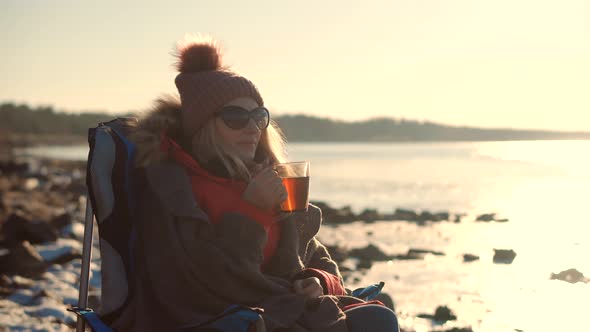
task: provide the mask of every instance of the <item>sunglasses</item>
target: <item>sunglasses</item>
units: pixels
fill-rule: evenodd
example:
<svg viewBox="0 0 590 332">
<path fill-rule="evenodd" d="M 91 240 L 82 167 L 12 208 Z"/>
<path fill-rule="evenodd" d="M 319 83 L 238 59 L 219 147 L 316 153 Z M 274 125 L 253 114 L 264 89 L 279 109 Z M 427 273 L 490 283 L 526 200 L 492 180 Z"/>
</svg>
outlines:
<svg viewBox="0 0 590 332">
<path fill-rule="evenodd" d="M 268 127 L 270 120 L 270 115 L 268 109 L 261 107 L 256 108 L 250 111 L 238 106 L 227 106 L 215 115 L 221 118 L 227 127 L 236 130 L 242 129 L 248 126 L 250 119 L 252 119 L 258 128 L 262 130 Z"/>
</svg>

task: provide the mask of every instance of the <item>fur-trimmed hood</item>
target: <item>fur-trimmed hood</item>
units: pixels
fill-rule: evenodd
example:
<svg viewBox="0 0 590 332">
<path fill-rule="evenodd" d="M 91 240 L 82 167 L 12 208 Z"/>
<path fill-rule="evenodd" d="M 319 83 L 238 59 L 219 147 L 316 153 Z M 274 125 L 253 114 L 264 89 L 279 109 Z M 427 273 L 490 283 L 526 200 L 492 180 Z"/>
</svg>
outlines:
<svg viewBox="0 0 590 332">
<path fill-rule="evenodd" d="M 168 153 L 162 150 L 162 141 L 165 136 L 169 137 L 190 154 L 191 148 L 191 139 L 185 135 L 181 110 L 181 102 L 179 98 L 174 96 L 169 95 L 157 99 L 152 108 L 140 116 L 137 124 L 134 130 L 130 133 L 129 138 L 136 146 L 135 167 L 144 167 L 168 159 Z M 254 158 L 254 163 L 266 165 L 280 161 L 259 144 L 256 154 Z M 213 157 L 203 165 L 208 171 L 216 173 L 221 176 L 229 176 L 220 160 Z M 278 135 L 282 135 L 279 130 Z"/>
<path fill-rule="evenodd" d="M 130 139 L 136 146 L 135 167 L 145 167 L 153 163 L 161 161 L 167 158 L 166 152 L 161 151 L 161 146 L 163 135 L 167 135 L 182 145 L 186 142 L 182 131 L 181 108 L 181 104 L 179 98 L 172 96 L 166 96 L 156 100 L 152 109 L 141 115 L 138 122 L 137 126 L 130 135 Z"/>
</svg>

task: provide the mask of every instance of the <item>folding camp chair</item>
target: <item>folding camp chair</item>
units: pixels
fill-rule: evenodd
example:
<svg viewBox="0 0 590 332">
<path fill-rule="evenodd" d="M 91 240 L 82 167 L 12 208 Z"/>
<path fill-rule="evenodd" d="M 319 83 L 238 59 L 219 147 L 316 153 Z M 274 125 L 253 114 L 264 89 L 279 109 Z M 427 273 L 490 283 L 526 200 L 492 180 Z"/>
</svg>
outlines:
<svg viewBox="0 0 590 332">
<path fill-rule="evenodd" d="M 89 150 L 86 181 L 88 192 L 86 211 L 78 306 L 70 309 L 78 316 L 76 332 L 83 332 L 87 323 L 93 331 L 112 331 L 109 326 L 120 314 L 133 297 L 134 281 L 133 253 L 135 240 L 134 215 L 135 194 L 133 188 L 133 162 L 135 147 L 127 137 L 129 133 L 137 124 L 137 118 L 128 117 L 115 119 L 88 130 Z M 228 308 L 222 313 L 206 322 L 190 325 L 182 329 L 194 331 L 201 327 L 224 332 L 244 332 L 252 325 L 257 331 L 264 329 L 259 309 L 235 305 Z M 96 217 L 99 233 L 101 257 L 101 310 L 100 315 L 88 307 L 88 289 L 92 244 L 94 216 Z"/>
</svg>

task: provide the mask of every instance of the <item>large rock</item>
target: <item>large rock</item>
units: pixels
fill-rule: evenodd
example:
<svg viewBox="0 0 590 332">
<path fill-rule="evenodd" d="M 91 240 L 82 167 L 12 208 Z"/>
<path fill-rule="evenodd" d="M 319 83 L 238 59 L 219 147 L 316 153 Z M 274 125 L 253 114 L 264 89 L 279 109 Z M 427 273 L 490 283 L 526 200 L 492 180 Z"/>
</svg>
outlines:
<svg viewBox="0 0 590 332">
<path fill-rule="evenodd" d="M 419 216 L 418 215 L 415 211 L 404 209 L 397 208 L 394 213 L 392 217 L 392 219 L 396 220 L 411 221 L 417 221 Z"/>
<path fill-rule="evenodd" d="M 436 222 L 445 221 L 449 220 L 449 213 L 447 212 L 432 213 L 428 211 L 423 211 L 418 215 L 417 220 L 422 222 L 427 221 L 431 221 Z"/>
<path fill-rule="evenodd" d="M 384 216 L 381 214 L 375 209 L 364 209 L 358 217 L 359 220 L 362 220 L 367 222 L 371 222 L 384 219 Z"/>
<path fill-rule="evenodd" d="M 54 217 L 50 222 L 51 225 L 57 229 L 61 229 L 71 224 L 72 222 L 72 218 L 70 214 L 68 213 L 63 213 Z"/>
<path fill-rule="evenodd" d="M 28 164 L 26 163 L 17 162 L 13 161 L 0 161 L 0 174 L 6 175 L 11 174 L 23 174 L 27 172 L 29 168 Z"/>
<path fill-rule="evenodd" d="M 360 260 L 379 261 L 386 261 L 391 259 L 391 257 L 383 252 L 376 246 L 370 243 L 367 247 L 361 248 L 356 248 L 349 251 L 349 256 L 359 258 Z"/>
<path fill-rule="evenodd" d="M 508 249 L 494 249 L 494 251 L 493 262 L 497 264 L 511 264 L 516 256 L 517 255 L 515 251 L 511 249 L 507 250 Z"/>
<path fill-rule="evenodd" d="M 332 208 L 324 202 L 315 201 L 310 202 L 322 210 L 322 214 L 324 221 L 328 224 L 336 224 L 349 223 L 360 219 L 352 212 L 351 206 L 345 206 L 339 209 Z"/>
<path fill-rule="evenodd" d="M 359 270 L 367 270 L 371 268 L 373 264 L 373 261 L 369 259 L 363 258 L 364 259 L 360 259 L 356 267 Z"/>
<path fill-rule="evenodd" d="M 347 257 L 348 259 L 348 255 L 347 251 L 343 248 L 336 246 L 326 246 L 327 250 L 331 257 L 335 262 L 339 263 L 343 262 Z"/>
<path fill-rule="evenodd" d="M 25 241 L 16 244 L 9 248 L 0 250 L 0 274 L 7 274 L 9 275 L 16 274 L 33 277 L 38 275 L 46 269 L 46 264 L 43 259 L 35 249 L 29 242 Z"/>
<path fill-rule="evenodd" d="M 450 213 L 448 212 L 438 212 L 433 215 L 434 217 L 433 221 L 449 221 L 450 219 Z"/>
<path fill-rule="evenodd" d="M 6 242 L 13 243 L 27 241 L 34 244 L 53 241 L 57 240 L 58 236 L 58 232 L 49 223 L 38 220 L 33 220 L 24 214 L 16 211 L 9 216 L 0 231 L 3 238 Z"/>
</svg>

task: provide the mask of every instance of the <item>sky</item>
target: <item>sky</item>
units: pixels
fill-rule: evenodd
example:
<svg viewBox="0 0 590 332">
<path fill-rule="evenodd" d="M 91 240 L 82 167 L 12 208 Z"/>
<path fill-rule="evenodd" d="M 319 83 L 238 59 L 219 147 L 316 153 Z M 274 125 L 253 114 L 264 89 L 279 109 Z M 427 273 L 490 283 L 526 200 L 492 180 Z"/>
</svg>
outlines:
<svg viewBox="0 0 590 332">
<path fill-rule="evenodd" d="M 358 120 L 379 117 L 388 117 L 431 121 L 452 125 L 563 130 L 590 130 L 590 0 L 419 0 L 357 1 L 348 0 L 298 1 L 128 1 L 0 0 L 0 102 L 26 103 L 32 106 L 50 105 L 59 110 L 126 112 L 146 109 L 160 95 L 176 93 L 173 48 L 186 33 L 206 33 L 219 40 L 225 50 L 224 63 L 256 84 L 273 115 L 299 113 L 344 120 Z"/>
</svg>

